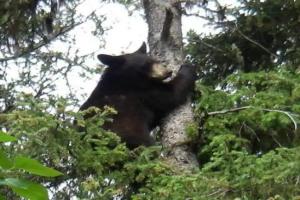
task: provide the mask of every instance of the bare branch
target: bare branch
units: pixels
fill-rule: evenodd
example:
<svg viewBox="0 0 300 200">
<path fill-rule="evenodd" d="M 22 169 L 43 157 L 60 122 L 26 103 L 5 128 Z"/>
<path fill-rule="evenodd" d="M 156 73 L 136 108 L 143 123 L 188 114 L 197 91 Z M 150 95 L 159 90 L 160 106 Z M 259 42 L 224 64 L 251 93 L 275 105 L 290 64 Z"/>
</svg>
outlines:
<svg viewBox="0 0 300 200">
<path fill-rule="evenodd" d="M 213 46 L 213 45 L 206 42 L 205 42 L 199 38 L 200 39 L 196 40 L 191 39 L 190 41 L 192 42 L 196 42 L 200 43 L 209 48 L 213 50 L 224 54 L 225 55 L 228 53 L 224 50 L 215 46 Z"/>
<path fill-rule="evenodd" d="M 244 122 L 243 121 L 243 126 L 250 130 L 251 132 L 251 134 L 252 132 L 258 142 L 261 142 L 260 139 L 255 131 L 249 126 Z"/>
<path fill-rule="evenodd" d="M 291 114 L 292 113 L 290 113 L 286 111 L 278 110 L 266 109 L 262 109 L 260 110 L 271 112 L 277 112 L 287 115 L 293 123 L 294 125 L 294 129 L 296 132 L 297 128 L 297 123 Z"/>
<path fill-rule="evenodd" d="M 259 43 L 250 38 L 240 31 L 238 27 L 237 28 L 237 24 L 235 30 L 243 37 L 250 42 L 254 44 L 262 49 L 266 52 L 268 53 L 275 58 L 278 58 L 278 56 L 270 51 L 270 50 L 265 47 Z"/>
<path fill-rule="evenodd" d="M 245 106 L 243 107 L 235 108 L 226 110 L 216 111 L 207 113 L 208 116 L 212 116 L 217 115 L 224 114 L 232 112 L 235 112 L 248 109 L 257 109 L 262 111 L 271 112 L 276 112 L 284 114 L 289 117 L 289 119 L 293 122 L 294 126 L 294 128 L 295 132 L 298 128 L 297 122 L 296 121 L 292 115 L 295 115 L 291 113 L 290 112 L 281 110 L 273 109 L 269 109 L 259 108 L 252 106 Z"/>
<path fill-rule="evenodd" d="M 223 50 L 210 44 L 203 41 L 204 40 L 199 40 L 199 42 L 203 44 L 209 48 L 214 49 L 212 50 L 218 51 L 225 54 L 227 53 Z"/>
<path fill-rule="evenodd" d="M 193 17 L 197 17 L 205 20 L 212 21 L 213 21 L 213 18 L 208 17 L 200 15 L 199 13 L 187 13 L 186 10 L 182 10 L 182 14 L 189 17 L 192 16 Z"/>
<path fill-rule="evenodd" d="M 0 61 L 0 63 L 19 58 L 20 57 L 24 56 L 31 53 L 31 52 L 35 51 L 44 46 L 48 44 L 55 39 L 60 36 L 70 31 L 76 27 L 86 22 L 95 12 L 95 10 L 94 10 L 83 19 L 82 21 L 75 23 L 70 24 L 69 26 L 63 27 L 55 33 L 50 34 L 48 37 L 44 36 L 43 35 L 43 40 L 35 44 L 29 45 L 31 46 L 21 51 L 10 57 L 1 58 Z M 80 5 L 79 3 L 76 7 Z"/>
<path fill-rule="evenodd" d="M 0 59 L 0 62 L 3 62 L 19 58 L 20 57 L 24 56 L 44 46 L 48 44 L 53 40 L 61 35 L 62 35 L 68 32 L 74 28 L 75 27 L 85 22 L 78 22 L 80 23 L 73 24 L 67 27 L 62 28 L 61 30 L 54 34 L 51 34 L 46 40 L 42 40 L 34 45 L 32 46 L 34 47 L 29 47 L 22 51 L 18 53 L 13 56 L 9 57 L 7 57 Z"/>
<path fill-rule="evenodd" d="M 282 147 L 282 146 L 279 141 L 275 138 L 273 134 L 271 134 L 271 136 L 275 143 L 280 147 Z"/>
<path fill-rule="evenodd" d="M 253 108 L 255 107 L 249 106 L 244 106 L 246 107 L 242 107 L 230 109 L 227 110 L 215 111 L 207 113 L 208 116 L 218 115 L 220 114 L 224 114 L 232 112 L 234 112 L 247 109 Z"/>
</svg>

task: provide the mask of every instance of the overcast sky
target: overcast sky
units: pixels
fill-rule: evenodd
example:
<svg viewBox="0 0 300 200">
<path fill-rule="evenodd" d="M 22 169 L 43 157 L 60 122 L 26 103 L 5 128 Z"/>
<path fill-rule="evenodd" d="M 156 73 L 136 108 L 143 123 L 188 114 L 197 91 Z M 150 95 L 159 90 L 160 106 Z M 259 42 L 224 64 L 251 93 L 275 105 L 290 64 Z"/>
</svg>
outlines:
<svg viewBox="0 0 300 200">
<path fill-rule="evenodd" d="M 147 36 L 148 28 L 146 23 L 142 16 L 144 11 L 134 11 L 130 16 L 124 5 L 110 3 L 110 4 L 105 3 L 101 4 L 101 1 L 90 0 L 86 0 L 78 9 L 79 12 L 84 15 L 89 15 L 91 12 L 96 11 L 98 15 L 102 15 L 106 17 L 106 19 L 102 25 L 107 31 L 104 32 L 103 41 L 101 42 L 100 38 L 95 37 L 91 33 L 95 28 L 94 22 L 88 22 L 81 25 L 71 32 L 76 36 L 76 44 L 73 49 L 80 49 L 79 54 L 85 55 L 94 52 L 116 55 L 124 53 L 124 52 L 129 53 L 139 48 L 143 41 L 147 41 Z M 77 80 L 83 80 L 79 76 L 78 72 L 74 71 L 74 73 L 70 74 L 71 85 L 77 94 L 85 94 L 89 95 L 95 87 L 98 81 L 100 76 L 95 75 L 83 83 Z M 191 27 L 195 28 L 199 33 L 202 29 L 203 25 L 203 21 L 198 19 L 192 18 L 194 19 L 183 19 L 183 32 L 186 33 Z M 87 60 L 85 64 L 97 67 L 100 63 L 95 56 L 95 58 Z M 65 89 L 63 84 L 58 83 L 63 86 L 57 94 L 63 95 L 65 90 L 67 92 L 67 85 Z M 63 48 L 61 44 L 58 43 L 54 48 Z M 104 47 L 100 48 L 102 44 Z"/>
<path fill-rule="evenodd" d="M 106 43 L 105 49 L 100 49 L 102 52 L 115 54 L 119 54 L 123 52 L 128 52 L 133 51 L 141 45 L 143 41 L 147 41 L 147 25 L 142 16 L 142 11 L 134 11 L 130 17 L 129 13 L 123 5 L 110 3 L 111 4 L 103 4 L 99 1 L 91 0 L 86 0 L 79 8 L 79 12 L 85 15 L 90 13 L 95 10 L 100 14 L 106 16 L 107 20 L 103 24 L 103 26 L 111 29 L 105 32 L 104 36 Z M 91 28 L 91 24 L 86 24 L 81 27 L 81 31 L 77 32 L 78 44 L 81 48 L 84 53 L 88 53 L 90 51 L 95 51 L 99 50 L 100 43 L 98 39 L 93 37 L 90 33 Z M 182 22 L 183 26 L 182 28 L 184 36 L 191 29 L 199 33 L 204 32 L 211 32 L 212 30 L 209 26 L 205 26 L 205 21 L 200 18 L 194 17 L 183 17 Z M 234 4 L 235 0 L 218 0 L 223 5 L 230 6 Z"/>
<path fill-rule="evenodd" d="M 102 41 L 98 38 L 92 35 L 91 31 L 95 29 L 93 22 L 85 23 L 74 30 L 73 33 L 76 37 L 76 44 L 74 49 L 80 49 L 80 54 L 84 55 L 93 52 L 116 55 L 124 53 L 129 53 L 136 50 L 144 41 L 147 41 L 147 32 L 148 30 L 147 25 L 143 17 L 143 13 L 142 9 L 139 11 L 129 12 L 123 5 L 112 3 L 101 3 L 101 1 L 89 0 L 85 0 L 83 4 L 78 8 L 78 12 L 86 16 L 90 14 L 91 12 L 96 11 L 98 15 L 102 15 L 106 17 L 106 19 L 102 25 L 107 31 L 104 32 L 104 40 Z M 206 22 L 200 18 L 196 17 L 183 17 L 182 22 L 183 26 L 182 28 L 184 38 L 187 32 L 192 29 L 198 33 L 208 33 L 214 31 L 211 27 L 205 25 Z M 89 95 L 96 85 L 99 79 L 99 76 L 95 76 L 83 83 L 79 81 L 78 73 L 72 73 L 72 86 L 77 92 L 79 94 L 85 93 Z M 87 65 L 97 67 L 100 62 L 96 58 L 85 61 Z M 220 4 L 229 7 L 234 4 L 235 0 L 219 0 Z M 104 45 L 103 49 L 100 45 Z M 62 87 L 61 91 L 65 90 Z"/>
</svg>

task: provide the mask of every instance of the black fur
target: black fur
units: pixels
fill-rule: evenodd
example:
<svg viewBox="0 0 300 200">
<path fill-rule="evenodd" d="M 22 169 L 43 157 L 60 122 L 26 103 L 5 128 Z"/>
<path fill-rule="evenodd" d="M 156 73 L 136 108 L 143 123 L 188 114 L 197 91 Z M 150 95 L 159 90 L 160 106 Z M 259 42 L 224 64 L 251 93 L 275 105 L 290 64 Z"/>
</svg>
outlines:
<svg viewBox="0 0 300 200">
<path fill-rule="evenodd" d="M 193 89 L 196 76 L 195 67 L 187 64 L 182 65 L 176 77 L 172 80 L 168 82 L 162 82 L 165 77 L 157 78 L 153 78 L 149 76 L 154 63 L 159 63 L 146 54 L 146 46 L 144 43 L 141 48 L 134 53 L 118 56 L 102 55 L 98 55 L 98 59 L 104 64 L 109 66 L 105 70 L 98 84 L 86 102 L 81 106 L 80 110 L 84 110 L 91 106 L 102 107 L 105 105 L 113 106 L 118 112 L 112 123 L 107 122 L 104 127 L 111 130 L 119 135 L 129 148 L 134 148 L 140 145 L 150 146 L 155 142 L 150 135 L 150 131 L 158 125 L 162 118 L 175 108 L 186 101 L 188 95 Z"/>
</svg>

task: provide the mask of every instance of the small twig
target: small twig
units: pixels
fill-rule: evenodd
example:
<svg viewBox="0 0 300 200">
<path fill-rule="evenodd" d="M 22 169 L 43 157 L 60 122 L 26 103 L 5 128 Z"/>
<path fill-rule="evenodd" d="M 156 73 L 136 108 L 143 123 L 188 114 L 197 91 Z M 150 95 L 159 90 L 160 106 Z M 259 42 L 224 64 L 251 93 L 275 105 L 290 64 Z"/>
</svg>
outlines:
<svg viewBox="0 0 300 200">
<path fill-rule="evenodd" d="M 297 176 L 295 185 L 298 185 L 300 181 L 300 176 Z"/>
<path fill-rule="evenodd" d="M 282 146 L 279 141 L 275 138 L 273 134 L 271 134 L 271 136 L 272 138 L 279 147 L 283 147 Z"/>
<path fill-rule="evenodd" d="M 260 139 L 257 134 L 251 127 L 244 123 L 244 126 L 250 130 L 254 135 L 259 143 L 260 141 L 261 143 Z"/>
<path fill-rule="evenodd" d="M 227 53 L 223 50 L 212 45 L 207 43 L 202 40 L 200 40 L 200 44 L 201 43 L 208 47 L 212 49 L 223 53 L 225 54 Z"/>
<path fill-rule="evenodd" d="M 224 54 L 227 54 L 225 50 L 221 49 L 210 44 L 203 41 L 204 40 L 198 39 L 200 40 L 191 40 L 191 42 L 198 42 L 209 48 L 210 48 L 218 52 L 220 52 Z"/>
<path fill-rule="evenodd" d="M 295 132 L 298 128 L 297 122 L 296 121 L 293 117 L 292 114 L 286 111 L 279 110 L 275 109 L 274 111 L 274 109 L 270 109 L 258 108 L 251 106 L 246 106 L 242 107 L 236 108 L 231 109 L 218 111 L 208 112 L 207 115 L 210 116 L 221 114 L 225 114 L 227 113 L 239 111 L 247 109 L 257 109 L 262 111 L 271 112 L 276 112 L 284 114 L 289 117 L 289 119 L 293 122 L 294 126 L 294 128 Z"/>
<path fill-rule="evenodd" d="M 270 50 L 265 47 L 259 43 L 250 38 L 240 31 L 238 27 L 237 26 L 238 25 L 234 25 L 237 27 L 234 29 L 243 37 L 250 42 L 254 44 L 262 49 L 266 52 L 273 56 L 274 58 L 278 58 L 278 56 L 270 51 Z"/>
<path fill-rule="evenodd" d="M 239 137 L 241 137 L 241 133 L 244 126 L 245 122 L 243 122 L 239 130 Z"/>
<path fill-rule="evenodd" d="M 225 114 L 230 112 L 234 112 L 247 109 L 251 108 L 255 108 L 251 106 L 245 106 L 243 107 L 235 108 L 231 109 L 218 111 L 208 112 L 207 115 L 211 116 L 221 114 Z"/>
<path fill-rule="evenodd" d="M 188 17 L 196 17 L 206 20 L 211 21 L 214 19 L 209 17 L 208 17 L 200 15 L 201 14 L 195 13 L 188 13 L 184 10 L 183 9 L 182 14 Z"/>
<path fill-rule="evenodd" d="M 223 193 L 223 190 L 221 189 L 219 189 L 215 191 L 214 192 L 207 195 L 207 197 L 216 195 L 217 194 Z"/>
<path fill-rule="evenodd" d="M 212 193 L 207 195 L 207 197 L 217 195 L 215 196 L 221 197 L 219 196 L 223 196 L 228 192 L 232 190 L 230 189 L 220 189 L 216 190 L 216 191 Z"/>
<path fill-rule="evenodd" d="M 3 62 L 15 59 L 26 55 L 48 44 L 53 40 L 61 35 L 62 35 L 67 32 L 71 30 L 75 27 L 83 23 L 84 22 L 78 22 L 80 23 L 73 24 L 67 27 L 65 27 L 58 32 L 49 36 L 46 40 L 42 40 L 36 44 L 32 47 L 27 48 L 24 50 L 10 57 L 7 57 L 0 59 L 0 62 Z"/>
<path fill-rule="evenodd" d="M 12 56 L 8 57 L 0 58 L 0 63 L 3 62 L 16 59 L 20 57 L 25 56 L 37 50 L 53 41 L 53 40 L 66 33 L 72 30 L 76 27 L 86 22 L 89 18 L 95 11 L 94 11 L 87 15 L 82 21 L 75 23 L 73 23 L 66 27 L 62 27 L 60 30 L 55 33 L 51 34 L 47 37 L 39 42 L 35 44 L 33 44 L 29 47 L 20 52 L 19 52 Z"/>
</svg>

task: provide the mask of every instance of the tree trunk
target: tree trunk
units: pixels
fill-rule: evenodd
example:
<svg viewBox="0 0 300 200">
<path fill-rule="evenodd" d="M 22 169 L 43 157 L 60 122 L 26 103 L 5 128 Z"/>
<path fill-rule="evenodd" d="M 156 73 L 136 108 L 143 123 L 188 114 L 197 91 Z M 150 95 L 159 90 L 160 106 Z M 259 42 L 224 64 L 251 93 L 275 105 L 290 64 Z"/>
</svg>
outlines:
<svg viewBox="0 0 300 200">
<path fill-rule="evenodd" d="M 150 48 L 150 54 L 154 57 L 164 62 L 175 72 L 177 72 L 184 59 L 183 53 L 183 49 L 181 23 L 181 4 L 176 0 L 143 0 L 143 4 L 146 16 L 148 27 L 148 40 Z M 191 107 L 191 102 L 189 99 L 186 103 L 175 110 L 164 120 L 161 126 L 162 138 L 162 146 L 171 151 L 167 156 L 167 160 L 175 167 L 178 169 L 186 170 L 190 171 L 198 166 L 195 154 L 193 154 L 188 146 L 184 144 L 187 139 L 184 129 L 187 124 L 188 123 L 193 121 L 193 115 Z"/>
</svg>

